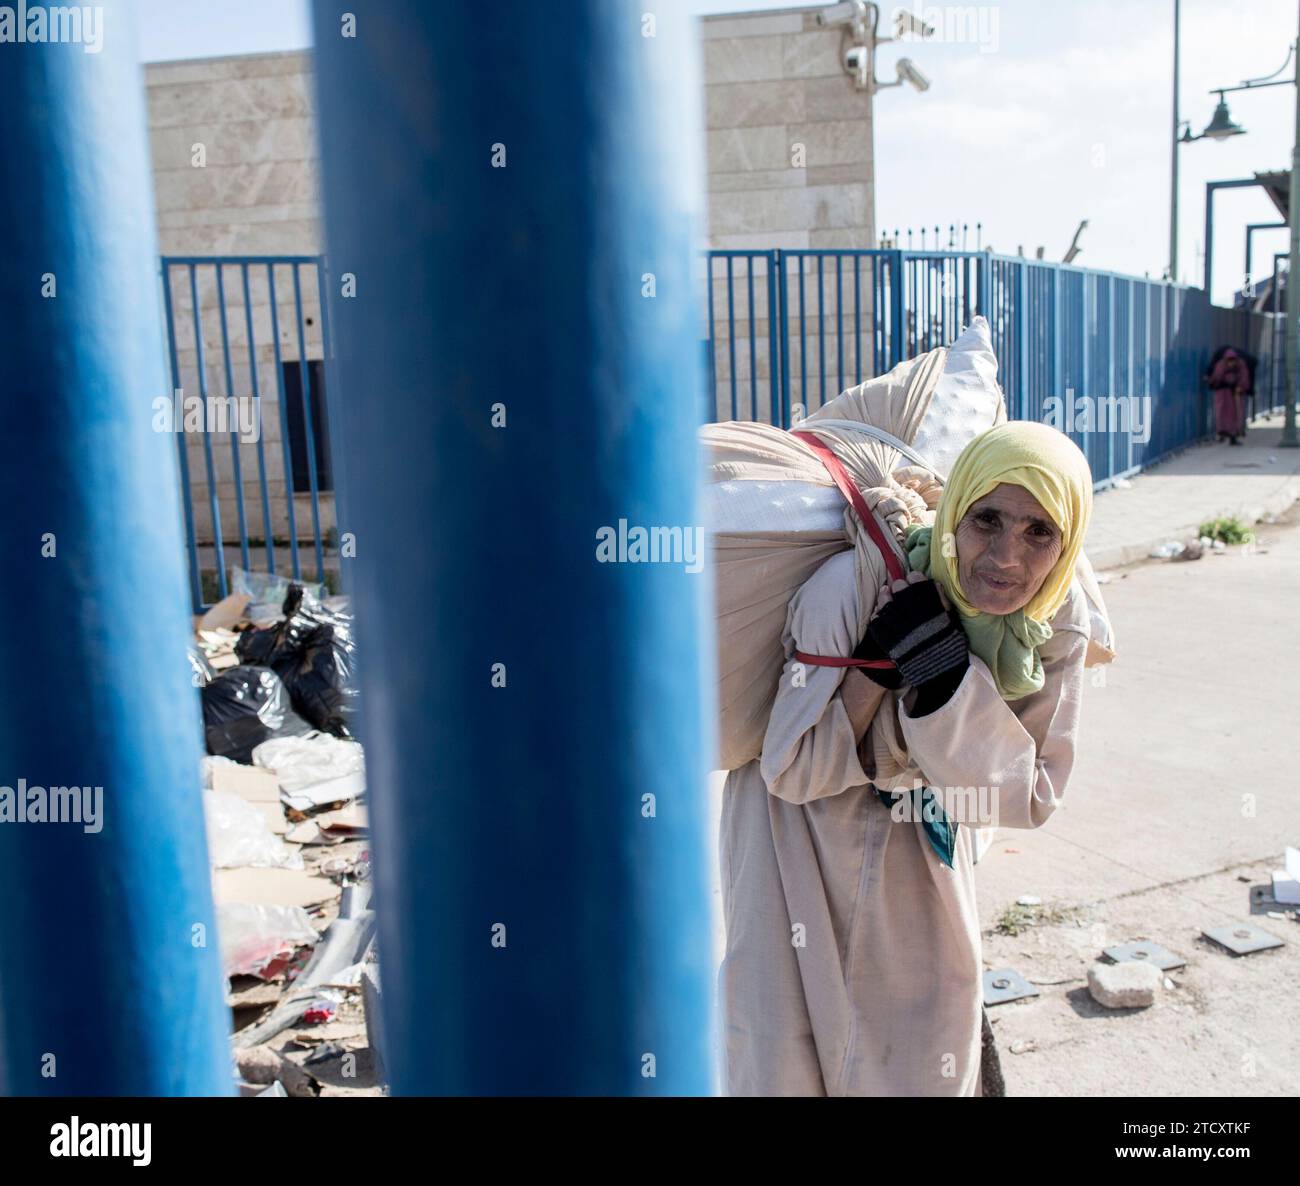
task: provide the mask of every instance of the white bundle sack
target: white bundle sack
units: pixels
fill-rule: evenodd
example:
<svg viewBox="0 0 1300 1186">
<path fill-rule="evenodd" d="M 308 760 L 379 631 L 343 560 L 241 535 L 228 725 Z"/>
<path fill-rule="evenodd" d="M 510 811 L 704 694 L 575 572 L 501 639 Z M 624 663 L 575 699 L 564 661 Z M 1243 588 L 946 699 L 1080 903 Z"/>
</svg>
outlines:
<svg viewBox="0 0 1300 1186">
<path fill-rule="evenodd" d="M 713 546 L 718 647 L 719 769 L 734 769 L 759 756 L 768 718 L 786 657 L 781 639 L 790 597 L 831 554 L 855 548 L 861 634 L 874 610 L 875 593 L 888 574 L 886 560 L 816 454 L 792 433 L 763 423 L 723 422 L 700 430 L 707 457 L 705 512 Z M 884 529 L 886 546 L 900 562 L 904 535 L 911 523 L 931 523 L 943 481 L 960 452 L 976 437 L 1007 418 L 987 321 L 978 316 L 949 349 L 933 350 L 843 393 L 794 428 L 814 435 L 834 453 Z M 1075 572 L 1094 618 L 1088 665 L 1114 658 L 1113 632 L 1091 567 L 1082 555 Z"/>
</svg>

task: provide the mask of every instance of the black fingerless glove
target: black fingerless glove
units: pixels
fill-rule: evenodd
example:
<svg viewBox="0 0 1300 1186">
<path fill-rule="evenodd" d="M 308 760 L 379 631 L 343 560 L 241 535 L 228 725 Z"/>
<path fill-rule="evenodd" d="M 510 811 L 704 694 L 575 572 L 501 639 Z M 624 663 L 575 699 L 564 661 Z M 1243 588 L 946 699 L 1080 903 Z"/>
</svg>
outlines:
<svg viewBox="0 0 1300 1186">
<path fill-rule="evenodd" d="M 961 682 L 969 665 L 969 650 L 966 637 L 956 612 L 944 608 L 937 585 L 930 579 L 908 585 L 893 596 L 868 625 L 868 637 L 895 662 L 902 682 L 917 689 L 917 699 L 912 715 L 924 716 L 946 703 Z"/>
<path fill-rule="evenodd" d="M 891 665 L 883 668 L 863 667 L 858 669 L 872 681 L 889 690 L 896 690 L 902 687 L 903 679 L 896 666 Z M 882 650 L 868 632 L 853 653 L 854 658 L 864 660 L 889 660 L 890 656 Z"/>
</svg>

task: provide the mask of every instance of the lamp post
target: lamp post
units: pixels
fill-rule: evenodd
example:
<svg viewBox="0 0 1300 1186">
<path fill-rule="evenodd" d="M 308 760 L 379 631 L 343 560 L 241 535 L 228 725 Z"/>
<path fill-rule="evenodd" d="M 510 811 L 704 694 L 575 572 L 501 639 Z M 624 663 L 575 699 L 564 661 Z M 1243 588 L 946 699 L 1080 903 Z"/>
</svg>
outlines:
<svg viewBox="0 0 1300 1186">
<path fill-rule="evenodd" d="M 1194 136 L 1190 131 L 1190 121 L 1180 119 L 1179 96 L 1180 64 L 1180 0 L 1174 0 L 1174 41 L 1171 167 L 1171 202 L 1170 225 L 1169 280 L 1177 284 L 1178 252 L 1179 146 L 1203 139 L 1222 140 L 1244 133 L 1245 129 L 1233 122 L 1223 97 L 1223 91 L 1211 92 L 1219 94 L 1219 102 L 1211 120 L 1202 133 Z"/>
<path fill-rule="evenodd" d="M 1300 263 L 1300 222 L 1297 217 L 1295 196 L 1300 185 L 1300 54 L 1296 53 L 1297 43 L 1293 43 L 1283 66 L 1269 76 L 1245 81 L 1235 86 L 1212 89 L 1220 98 L 1210 123 L 1200 136 L 1191 136 L 1189 127 L 1177 138 L 1177 95 L 1175 86 L 1175 158 L 1178 144 L 1203 138 L 1224 139 L 1245 131 L 1230 118 L 1224 93 L 1287 85 L 1296 86 L 1296 106 L 1288 212 L 1291 235 L 1290 248 L 1290 274 L 1295 275 Z M 1296 429 L 1296 379 L 1299 309 L 1294 307 L 1288 296 L 1286 316 L 1287 398 L 1284 413 L 1284 431 L 1277 447 L 1300 447 Z M 1207 186 L 1206 295 L 1209 300 L 1211 207 L 1212 188 Z M 1175 0 L 1175 79 L 1177 79 L 1177 59 L 1179 3 Z M 1171 236 L 1171 279 L 1176 265 L 1176 236 Z M 1172 215 L 1175 222 L 1177 214 L 1176 163 Z M 1294 60 L 1294 68 L 1290 77 L 1277 78 Z"/>
</svg>

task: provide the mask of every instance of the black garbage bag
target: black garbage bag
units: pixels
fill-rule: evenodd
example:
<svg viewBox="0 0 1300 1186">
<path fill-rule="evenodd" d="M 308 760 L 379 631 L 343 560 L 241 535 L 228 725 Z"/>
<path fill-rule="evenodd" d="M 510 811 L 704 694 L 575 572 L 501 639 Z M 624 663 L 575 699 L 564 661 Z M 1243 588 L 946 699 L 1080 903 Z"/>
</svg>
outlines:
<svg viewBox="0 0 1300 1186">
<path fill-rule="evenodd" d="M 216 673 L 206 657 L 195 643 L 190 642 L 187 647 L 187 652 L 191 673 L 191 682 L 194 687 L 206 687 L 215 677 Z"/>
<path fill-rule="evenodd" d="M 342 738 L 350 737 L 356 705 L 355 672 L 355 647 L 350 614 L 326 607 L 296 584 L 291 585 L 282 608 L 285 618 L 270 628 L 246 632 L 237 640 L 236 651 L 241 663 L 269 666 L 280 676 L 289 694 L 294 710 L 314 727 Z"/>
<path fill-rule="evenodd" d="M 312 728 L 293 711 L 282 681 L 274 671 L 266 667 L 245 665 L 225 670 L 201 690 L 207 748 L 209 753 L 247 764 L 252 764 L 252 751 L 263 742 L 274 737 L 301 735 Z"/>
</svg>

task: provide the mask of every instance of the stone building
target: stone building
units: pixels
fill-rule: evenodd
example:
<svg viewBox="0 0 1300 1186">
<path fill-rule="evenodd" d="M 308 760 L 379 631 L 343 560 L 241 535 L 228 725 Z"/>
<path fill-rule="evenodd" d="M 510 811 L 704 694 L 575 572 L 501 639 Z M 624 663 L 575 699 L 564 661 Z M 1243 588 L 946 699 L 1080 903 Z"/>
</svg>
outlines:
<svg viewBox="0 0 1300 1186">
<path fill-rule="evenodd" d="M 816 25 L 816 8 L 792 8 L 701 19 L 708 179 L 708 246 L 719 250 L 752 251 L 871 247 L 874 243 L 870 98 L 853 87 L 841 64 L 843 33 Z M 289 52 L 151 64 L 145 70 L 160 251 L 166 256 L 314 256 L 323 252 L 311 53 Z M 316 268 L 297 269 L 303 316 L 298 319 L 292 266 L 274 267 L 275 308 L 266 264 L 248 267 L 248 309 L 240 267 L 217 267 L 203 263 L 194 267 L 193 293 L 198 299 L 207 393 L 249 394 L 255 376 L 263 407 L 261 446 L 188 438 L 188 461 L 196 534 L 203 543 L 212 541 L 206 446 L 211 447 L 223 539 L 237 538 L 240 486 L 248 536 L 287 539 L 290 524 L 285 475 L 292 474 L 295 533 L 302 542 L 314 539 L 306 439 L 327 450 L 318 398 L 309 401 L 315 422 L 309 434 L 301 409 L 303 380 L 315 391 L 324 376 Z M 737 414 L 770 418 L 768 258 L 733 258 L 729 288 L 725 259 L 713 263 L 715 415 L 732 415 L 732 375 L 736 381 Z M 199 393 L 198 358 L 188 264 L 169 268 L 178 371 L 185 394 Z M 836 277 L 826 268 L 819 291 L 814 260 L 806 260 L 803 290 L 807 316 L 836 314 Z M 322 532 L 334 523 L 325 459 L 317 457 Z M 857 322 L 870 324 L 869 282 Z M 281 385 L 290 414 L 287 435 L 281 422 Z M 264 466 L 269 498 L 263 506 L 259 473 Z M 837 358 L 838 336 L 832 326 L 826 343 Z M 701 310 L 709 308 L 700 258 Z M 792 268 L 786 282 L 793 302 L 798 282 Z M 255 549 L 252 567 L 265 567 L 265 554 Z M 789 360 L 797 374 L 799 361 L 795 339 Z M 751 274 L 755 315 L 749 317 Z M 841 307 L 836 325 L 851 315 Z"/>
</svg>

